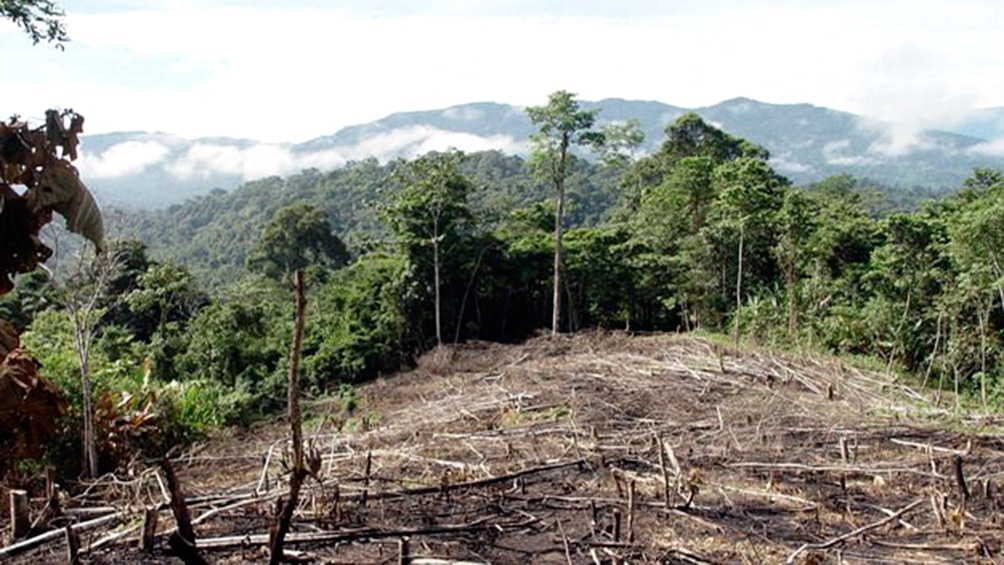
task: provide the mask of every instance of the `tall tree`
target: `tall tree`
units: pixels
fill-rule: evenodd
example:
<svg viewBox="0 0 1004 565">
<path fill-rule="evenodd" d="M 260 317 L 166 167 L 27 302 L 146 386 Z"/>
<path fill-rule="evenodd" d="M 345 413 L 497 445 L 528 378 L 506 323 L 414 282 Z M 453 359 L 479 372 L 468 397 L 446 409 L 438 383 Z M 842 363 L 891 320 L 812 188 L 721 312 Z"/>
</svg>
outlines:
<svg viewBox="0 0 1004 565">
<path fill-rule="evenodd" d="M 531 154 L 529 164 L 534 173 L 554 187 L 556 201 L 554 239 L 553 288 L 552 336 L 560 333 L 561 304 L 562 237 L 564 210 L 565 182 L 568 175 L 569 150 L 572 146 L 581 145 L 602 146 L 603 134 L 592 129 L 599 110 L 582 110 L 573 93 L 562 90 L 550 94 L 547 105 L 526 108 L 526 112 L 532 123 L 539 126 L 539 130 L 531 136 Z"/>
<path fill-rule="evenodd" d="M 404 186 L 383 213 L 385 219 L 414 260 L 414 251 L 431 246 L 433 253 L 433 280 L 435 308 L 435 328 L 437 344 L 442 344 L 442 333 L 441 268 L 444 243 L 455 238 L 462 223 L 471 217 L 467 199 L 474 186 L 458 169 L 465 155 L 458 151 L 452 150 L 445 153 L 431 153 L 421 157 L 404 166 L 397 176 Z"/>
</svg>

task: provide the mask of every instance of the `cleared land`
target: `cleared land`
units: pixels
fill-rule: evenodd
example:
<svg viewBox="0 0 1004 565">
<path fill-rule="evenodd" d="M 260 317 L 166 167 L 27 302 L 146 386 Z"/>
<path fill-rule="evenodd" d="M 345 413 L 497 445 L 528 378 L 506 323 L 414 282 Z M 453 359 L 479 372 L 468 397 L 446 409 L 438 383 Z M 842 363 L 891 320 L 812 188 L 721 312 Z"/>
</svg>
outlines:
<svg viewBox="0 0 1004 565">
<path fill-rule="evenodd" d="M 286 547 L 320 563 L 398 563 L 404 547 L 410 563 L 1001 563 L 1004 440 L 999 420 L 958 418 L 887 374 L 853 368 L 834 359 L 733 349 L 700 338 L 596 333 L 510 345 L 476 343 L 429 352 L 415 370 L 360 387 L 358 409 L 347 415 L 333 403 L 315 403 L 308 409 L 308 437 L 321 465 L 309 481 Z M 266 562 L 265 545 L 276 501 L 285 495 L 286 428 L 276 425 L 241 437 L 210 442 L 173 460 L 188 497 L 200 549 L 211 563 Z M 100 480 L 83 496 L 64 501 L 67 508 L 113 507 L 118 516 L 81 534 L 84 563 L 176 563 L 166 553 L 166 535 L 174 525 L 157 469 L 148 469 L 132 477 Z M 151 554 L 136 550 L 143 507 L 162 504 L 158 543 Z M 16 563 L 66 562 L 62 536 L 11 558 Z"/>
</svg>

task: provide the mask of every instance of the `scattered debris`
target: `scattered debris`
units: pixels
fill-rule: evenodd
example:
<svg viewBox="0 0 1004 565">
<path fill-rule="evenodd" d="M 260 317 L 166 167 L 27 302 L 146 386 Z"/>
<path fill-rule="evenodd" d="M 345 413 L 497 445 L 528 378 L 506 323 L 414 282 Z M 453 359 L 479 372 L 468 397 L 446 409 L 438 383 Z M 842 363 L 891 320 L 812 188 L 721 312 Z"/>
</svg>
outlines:
<svg viewBox="0 0 1004 565">
<path fill-rule="evenodd" d="M 783 563 L 944 563 L 1000 561 L 1000 482 L 1004 436 L 985 425 L 978 431 L 887 374 L 856 369 L 826 358 L 738 350 L 701 339 L 670 336 L 633 337 L 598 333 L 536 340 L 520 346 L 476 343 L 453 348 L 446 363 L 440 357 L 423 359 L 416 370 L 358 388 L 359 406 L 353 414 L 336 413 L 335 403 L 309 405 L 306 414 L 316 424 L 303 435 L 321 462 L 304 487 L 286 544 L 284 560 L 347 563 Z M 213 563 L 265 562 L 276 500 L 285 496 L 291 461 L 286 428 L 277 424 L 245 437 L 217 441 L 171 459 L 199 533 L 194 546 Z M 80 555 L 90 563 L 168 563 L 169 494 L 156 467 L 134 477 L 104 477 L 66 507 L 115 506 L 125 512 L 124 525 L 81 538 Z M 65 543 L 61 535 L 13 558 L 18 563 L 65 562 Z M 151 507 L 163 513 L 151 553 L 139 549 L 143 518 Z"/>
</svg>

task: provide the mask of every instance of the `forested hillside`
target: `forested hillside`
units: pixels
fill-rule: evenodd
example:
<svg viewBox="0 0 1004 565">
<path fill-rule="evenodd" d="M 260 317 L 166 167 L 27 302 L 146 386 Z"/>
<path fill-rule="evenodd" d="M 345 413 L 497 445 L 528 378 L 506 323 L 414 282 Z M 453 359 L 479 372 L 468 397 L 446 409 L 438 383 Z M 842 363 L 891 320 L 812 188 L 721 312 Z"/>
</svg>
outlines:
<svg viewBox="0 0 1004 565">
<path fill-rule="evenodd" d="M 156 257 L 168 257 L 184 265 L 210 287 L 232 282 L 241 276 L 245 269 L 245 260 L 261 231 L 277 210 L 294 202 L 306 202 L 325 212 L 336 232 L 357 247 L 366 247 L 368 241 L 386 239 L 385 224 L 378 219 L 379 212 L 402 187 L 394 174 L 408 165 L 404 159 L 381 164 L 374 158 L 328 172 L 310 170 L 284 178 L 274 177 L 248 183 L 231 192 L 216 190 L 207 195 L 158 211 L 130 213 L 122 223 L 122 237 L 138 239 L 147 243 Z M 531 176 L 523 158 L 494 151 L 468 154 L 459 169 L 474 185 L 469 202 L 472 211 L 488 226 L 513 210 L 544 202 L 548 196 L 547 187 Z M 616 175 L 582 159 L 574 159 L 569 187 L 570 205 L 567 218 L 571 226 L 597 225 L 609 214 L 620 198 Z"/>
</svg>

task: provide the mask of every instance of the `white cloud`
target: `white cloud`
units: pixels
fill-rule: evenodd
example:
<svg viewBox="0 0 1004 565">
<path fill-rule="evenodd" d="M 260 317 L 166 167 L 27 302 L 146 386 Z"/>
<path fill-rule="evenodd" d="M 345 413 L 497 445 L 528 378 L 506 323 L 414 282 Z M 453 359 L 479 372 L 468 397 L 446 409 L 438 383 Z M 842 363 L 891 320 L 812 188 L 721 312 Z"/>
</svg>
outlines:
<svg viewBox="0 0 1004 565">
<path fill-rule="evenodd" d="M 73 107 L 88 117 L 88 133 L 136 130 L 168 131 L 188 137 L 224 135 L 268 142 L 297 142 L 332 133 L 347 125 L 367 122 L 397 111 L 443 108 L 462 103 L 487 100 L 526 105 L 542 103 L 550 91 L 567 88 L 587 100 L 615 97 L 664 101 L 679 106 L 700 108 L 738 95 L 774 103 L 806 102 L 872 116 L 887 121 L 940 125 L 956 118 L 960 109 L 1004 104 L 1004 34 L 1000 34 L 998 1 L 900 0 L 850 0 L 838 3 L 727 0 L 688 4 L 567 2 L 517 3 L 308 1 L 293 3 L 170 0 L 162 2 L 68 3 L 68 26 L 73 40 L 64 53 L 45 46 L 34 47 L 8 24 L 0 36 L 0 60 L 7 69 L 31 69 L 31 73 L 8 73 L 5 82 L 6 111 L 41 114 L 49 106 Z M 659 65 L 672 58 L 671 81 Z"/>
<path fill-rule="evenodd" d="M 526 143 L 504 135 L 486 136 L 447 131 L 427 126 L 412 126 L 388 131 L 365 139 L 359 144 L 337 146 L 314 152 L 293 152 L 290 145 L 272 144 L 255 144 L 246 148 L 215 143 L 197 142 L 176 158 L 162 164 L 165 170 L 179 179 L 208 179 L 220 174 L 239 176 L 244 182 L 274 175 L 287 175 L 311 168 L 329 170 L 343 165 L 349 161 L 374 157 L 382 161 L 402 156 L 410 158 L 432 151 L 440 151 L 453 148 L 469 152 L 496 149 L 509 153 L 526 152 Z M 119 170 L 137 172 L 147 165 L 130 161 L 131 153 L 123 151 L 107 152 L 105 166 Z"/>
<path fill-rule="evenodd" d="M 1004 157 L 1004 139 L 995 139 L 974 146 L 969 148 L 968 152 L 978 155 L 992 157 Z"/>
<path fill-rule="evenodd" d="M 783 157 L 778 157 L 774 156 L 770 160 L 773 167 L 781 173 L 796 174 L 809 173 L 815 169 L 810 165 L 790 160 Z"/>
<path fill-rule="evenodd" d="M 239 175 L 243 173 L 244 160 L 242 152 L 239 148 L 221 145 L 200 143 L 194 145 L 179 158 L 165 166 L 166 171 L 181 179 L 200 178 L 208 178 L 214 173 L 221 173 L 235 175 Z"/>
<path fill-rule="evenodd" d="M 510 136 L 481 136 L 465 133 L 447 131 L 423 125 L 400 128 L 378 134 L 363 140 L 360 144 L 348 147 L 337 147 L 338 152 L 348 160 L 356 160 L 372 156 L 384 159 L 388 157 L 402 156 L 410 158 L 432 151 L 447 149 L 451 147 L 465 151 L 479 151 L 489 149 L 498 149 L 510 152 L 517 152 L 522 146 Z"/>
<path fill-rule="evenodd" d="M 829 142 L 825 144 L 822 149 L 823 156 L 827 164 L 839 166 L 850 166 L 873 165 L 879 161 L 873 156 L 865 155 L 855 155 L 850 153 L 852 148 L 850 139 Z"/>
<path fill-rule="evenodd" d="M 860 120 L 858 125 L 861 130 L 878 135 L 877 139 L 869 146 L 868 152 L 890 157 L 899 157 L 907 155 L 914 151 L 928 149 L 932 146 L 920 124 L 908 122 L 886 123 L 870 120 Z"/>
<path fill-rule="evenodd" d="M 155 141 L 128 141 L 113 146 L 98 155 L 93 155 L 82 149 L 80 158 L 76 164 L 84 177 L 103 178 L 115 178 L 139 173 L 148 167 L 162 161 L 169 153 L 169 147 Z"/>
<path fill-rule="evenodd" d="M 471 122 L 484 118 L 484 111 L 477 108 L 469 107 L 462 107 L 458 106 L 449 108 L 443 111 L 443 117 L 453 120 Z"/>
</svg>

